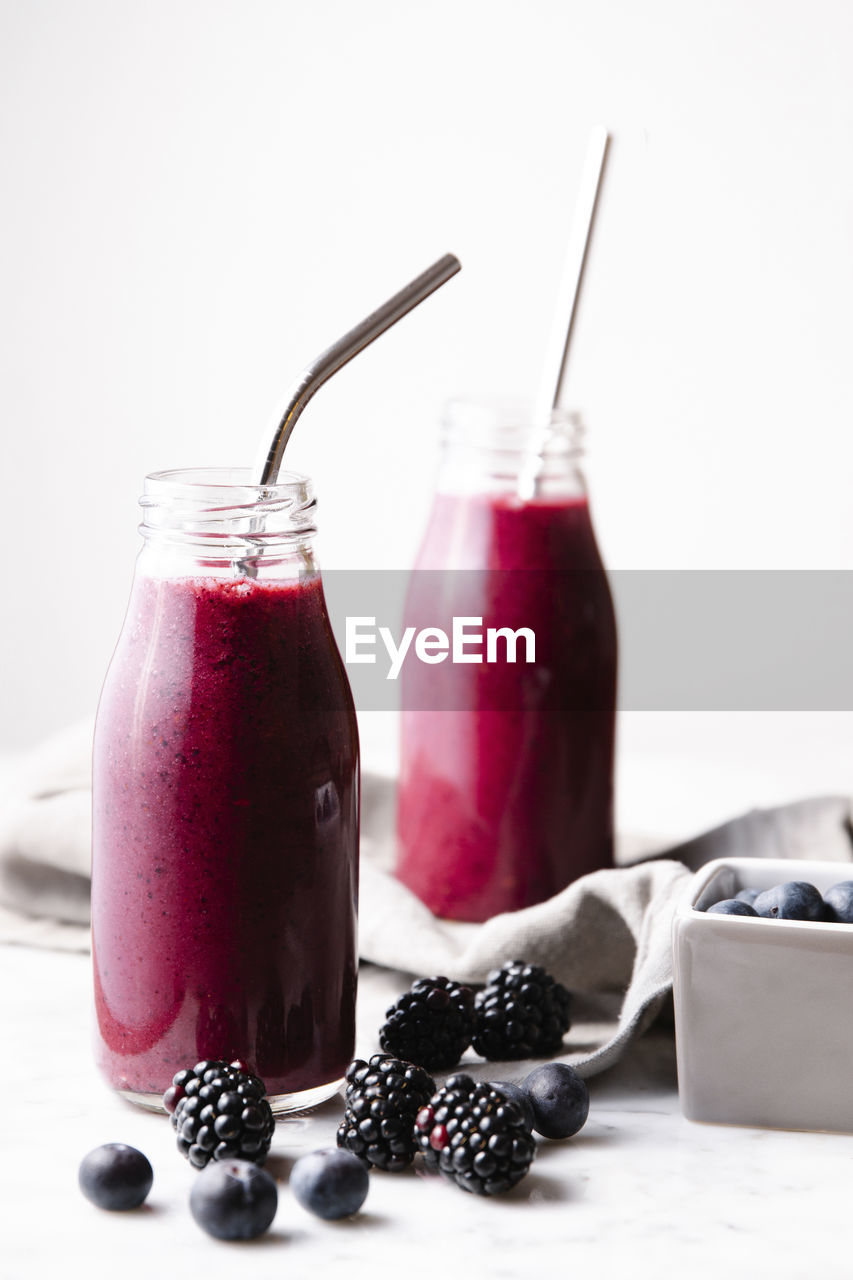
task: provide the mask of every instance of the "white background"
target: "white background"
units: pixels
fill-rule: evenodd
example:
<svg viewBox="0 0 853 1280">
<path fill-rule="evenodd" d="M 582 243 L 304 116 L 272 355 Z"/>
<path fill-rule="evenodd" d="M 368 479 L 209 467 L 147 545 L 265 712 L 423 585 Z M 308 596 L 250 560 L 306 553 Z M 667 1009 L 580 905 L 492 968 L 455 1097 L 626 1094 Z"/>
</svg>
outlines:
<svg viewBox="0 0 853 1280">
<path fill-rule="evenodd" d="M 445 250 L 459 254 L 464 272 L 327 386 L 299 424 L 288 463 L 314 476 L 321 501 L 322 557 L 327 567 L 407 565 L 428 509 L 438 413 L 447 396 L 465 391 L 534 392 L 589 130 L 603 122 L 615 137 L 574 348 L 567 397 L 588 422 L 594 519 L 611 567 L 851 567 L 853 427 L 853 6 L 846 0 L 357 0 L 0 0 L 0 345 L 4 575 L 0 689 L 0 750 L 25 746 L 92 709 L 123 614 L 138 539 L 136 499 L 144 472 L 172 466 L 249 463 L 283 389 L 314 354 Z M 800 723 L 786 716 L 783 729 L 796 753 Z"/>
</svg>

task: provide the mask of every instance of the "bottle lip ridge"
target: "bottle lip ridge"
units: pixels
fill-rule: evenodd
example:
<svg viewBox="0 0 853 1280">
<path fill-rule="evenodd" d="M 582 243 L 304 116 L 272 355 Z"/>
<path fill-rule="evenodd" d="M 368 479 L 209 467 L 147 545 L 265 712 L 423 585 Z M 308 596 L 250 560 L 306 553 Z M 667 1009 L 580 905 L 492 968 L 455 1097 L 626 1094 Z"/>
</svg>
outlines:
<svg viewBox="0 0 853 1280">
<path fill-rule="evenodd" d="M 197 496 L 200 490 L 222 490 L 230 493 L 237 489 L 263 494 L 281 494 L 312 486 L 308 476 L 295 472 L 282 472 L 275 483 L 262 485 L 252 482 L 253 470 L 248 467 L 197 467 L 158 470 L 146 474 L 144 484 L 144 493 L 157 492 L 166 495 L 180 496 L 182 491 L 187 491 L 187 496 Z"/>
<path fill-rule="evenodd" d="M 316 500 L 311 479 L 297 473 L 285 473 L 273 485 L 259 485 L 252 482 L 251 468 L 217 468 L 211 467 L 151 472 L 146 476 L 139 502 L 143 512 L 140 531 L 145 537 L 159 534 L 189 541 L 194 538 L 217 539 L 227 543 L 246 537 L 259 544 L 285 539 L 309 537 L 315 533 Z"/>
<path fill-rule="evenodd" d="M 443 443 L 507 452 L 579 455 L 582 451 L 585 428 L 580 414 L 575 410 L 555 408 L 547 425 L 535 424 L 533 403 L 519 398 L 487 395 L 453 397 L 445 406 L 441 421 Z"/>
</svg>

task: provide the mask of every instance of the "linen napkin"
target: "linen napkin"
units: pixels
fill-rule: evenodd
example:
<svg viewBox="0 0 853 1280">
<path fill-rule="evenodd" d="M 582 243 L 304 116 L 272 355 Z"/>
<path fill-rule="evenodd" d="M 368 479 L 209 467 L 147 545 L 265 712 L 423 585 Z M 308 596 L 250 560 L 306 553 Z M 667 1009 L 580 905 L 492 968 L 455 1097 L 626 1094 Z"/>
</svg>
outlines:
<svg viewBox="0 0 853 1280">
<path fill-rule="evenodd" d="M 363 778 L 359 947 L 363 993 L 403 991 L 413 975 L 444 974 L 467 982 L 483 983 L 492 969 L 513 958 L 542 965 L 575 994 L 576 1017 L 562 1056 L 588 1076 L 613 1065 L 663 1008 L 672 986 L 670 930 L 674 910 L 695 869 L 713 857 L 741 855 L 849 861 L 853 854 L 849 800 L 844 797 L 821 798 L 747 814 L 678 847 L 656 853 L 643 861 L 585 876 L 545 903 L 473 924 L 439 920 L 392 875 L 394 779 L 368 772 Z M 0 777 L 0 941 L 78 951 L 89 949 L 90 761 L 91 723 L 73 727 L 32 752 Z"/>
</svg>

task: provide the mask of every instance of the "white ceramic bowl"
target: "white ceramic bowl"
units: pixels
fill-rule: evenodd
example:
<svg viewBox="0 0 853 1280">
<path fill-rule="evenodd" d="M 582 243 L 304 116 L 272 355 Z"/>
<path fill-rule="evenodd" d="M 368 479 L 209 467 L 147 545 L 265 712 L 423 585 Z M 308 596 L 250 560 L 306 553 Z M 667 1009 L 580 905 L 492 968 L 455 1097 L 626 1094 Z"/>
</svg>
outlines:
<svg viewBox="0 0 853 1280">
<path fill-rule="evenodd" d="M 853 878 L 853 863 L 736 858 L 711 861 L 694 876 L 689 891 L 677 909 L 673 929 L 674 1002 L 679 1089 L 683 1113 L 692 1120 L 775 1128 L 853 1132 L 853 925 L 707 914 L 703 909 L 746 888 L 766 889 L 787 881 L 809 881 L 823 893 L 836 883 Z"/>
</svg>

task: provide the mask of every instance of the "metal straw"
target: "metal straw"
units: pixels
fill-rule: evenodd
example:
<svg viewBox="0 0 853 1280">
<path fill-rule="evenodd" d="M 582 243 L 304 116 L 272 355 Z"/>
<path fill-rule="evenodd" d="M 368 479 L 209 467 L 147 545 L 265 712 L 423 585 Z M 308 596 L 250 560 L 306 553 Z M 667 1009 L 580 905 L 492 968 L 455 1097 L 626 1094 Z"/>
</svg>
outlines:
<svg viewBox="0 0 853 1280">
<path fill-rule="evenodd" d="M 276 482 L 284 453 L 297 421 L 303 410 L 315 393 L 333 374 L 447 281 L 461 269 L 461 264 L 453 254 L 446 254 L 322 353 L 301 373 L 290 393 L 283 411 L 278 417 L 271 444 L 265 449 L 257 467 L 255 485 L 270 485 Z"/>
<path fill-rule="evenodd" d="M 539 396 L 534 410 L 534 426 L 546 426 L 550 423 L 552 411 L 559 405 L 582 280 L 609 142 L 609 133 L 601 126 L 594 129 L 590 137 L 555 314 L 544 364 Z"/>
</svg>

